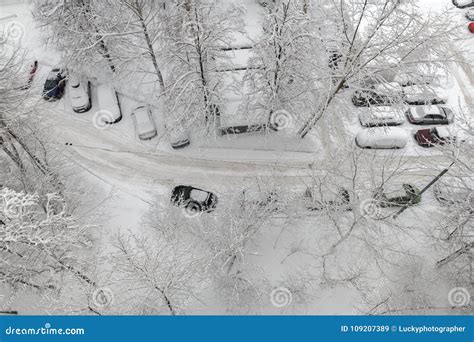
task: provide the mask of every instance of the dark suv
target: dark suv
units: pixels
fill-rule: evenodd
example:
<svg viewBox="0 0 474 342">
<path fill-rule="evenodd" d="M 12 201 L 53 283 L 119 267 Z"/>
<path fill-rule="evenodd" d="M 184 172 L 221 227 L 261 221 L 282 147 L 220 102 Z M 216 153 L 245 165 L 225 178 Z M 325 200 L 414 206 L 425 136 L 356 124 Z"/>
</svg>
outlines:
<svg viewBox="0 0 474 342">
<path fill-rule="evenodd" d="M 390 207 L 405 206 L 417 204 L 421 201 L 421 196 L 420 191 L 414 184 L 404 183 L 401 190 L 390 192 L 386 192 L 384 188 L 380 188 L 374 195 L 374 199 L 378 202 L 379 207 Z"/>
<path fill-rule="evenodd" d="M 66 79 L 65 70 L 58 68 L 54 68 L 49 73 L 44 85 L 43 92 L 43 98 L 46 100 L 55 100 L 59 99 L 63 96 L 65 87 Z"/>
<path fill-rule="evenodd" d="M 194 212 L 209 212 L 215 209 L 217 202 L 217 196 L 210 192 L 190 186 L 181 185 L 175 187 L 172 192 L 171 201 L 174 205 L 187 208 Z"/>
</svg>

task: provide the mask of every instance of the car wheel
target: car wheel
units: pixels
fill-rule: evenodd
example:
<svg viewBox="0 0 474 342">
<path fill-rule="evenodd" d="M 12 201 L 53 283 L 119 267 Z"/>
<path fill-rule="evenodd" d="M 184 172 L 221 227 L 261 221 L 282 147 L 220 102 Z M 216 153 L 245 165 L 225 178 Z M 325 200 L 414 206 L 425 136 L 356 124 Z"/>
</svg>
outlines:
<svg viewBox="0 0 474 342">
<path fill-rule="evenodd" d="M 185 207 L 185 215 L 191 218 L 199 216 L 203 211 L 202 205 L 197 202 L 193 201 L 191 201 L 187 203 Z"/>
</svg>

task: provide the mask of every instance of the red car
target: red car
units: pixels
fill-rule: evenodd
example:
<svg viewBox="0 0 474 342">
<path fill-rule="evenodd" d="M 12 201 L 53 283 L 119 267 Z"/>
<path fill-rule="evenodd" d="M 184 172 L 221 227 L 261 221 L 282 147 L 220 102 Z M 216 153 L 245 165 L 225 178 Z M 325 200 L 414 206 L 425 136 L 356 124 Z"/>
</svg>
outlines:
<svg viewBox="0 0 474 342">
<path fill-rule="evenodd" d="M 422 129 L 417 131 L 415 135 L 415 139 L 420 146 L 427 147 L 431 147 L 437 145 L 442 145 L 451 143 L 456 140 L 456 136 L 451 133 L 446 127 L 433 127 L 435 128 Z"/>
<path fill-rule="evenodd" d="M 472 22 L 471 22 L 468 24 L 468 28 L 471 33 L 474 33 L 474 21 Z"/>
</svg>

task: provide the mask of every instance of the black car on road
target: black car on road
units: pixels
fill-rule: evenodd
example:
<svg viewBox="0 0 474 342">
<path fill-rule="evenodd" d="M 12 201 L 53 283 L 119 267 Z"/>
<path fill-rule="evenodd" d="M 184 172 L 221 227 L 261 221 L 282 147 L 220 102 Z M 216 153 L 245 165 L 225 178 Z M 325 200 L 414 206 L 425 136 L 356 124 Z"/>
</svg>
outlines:
<svg viewBox="0 0 474 342">
<path fill-rule="evenodd" d="M 171 202 L 175 205 L 180 207 L 184 207 L 194 212 L 208 212 L 214 210 L 216 206 L 217 202 L 217 196 L 211 192 L 190 186 L 183 185 L 179 185 L 174 188 L 172 192 L 171 198 Z"/>
</svg>

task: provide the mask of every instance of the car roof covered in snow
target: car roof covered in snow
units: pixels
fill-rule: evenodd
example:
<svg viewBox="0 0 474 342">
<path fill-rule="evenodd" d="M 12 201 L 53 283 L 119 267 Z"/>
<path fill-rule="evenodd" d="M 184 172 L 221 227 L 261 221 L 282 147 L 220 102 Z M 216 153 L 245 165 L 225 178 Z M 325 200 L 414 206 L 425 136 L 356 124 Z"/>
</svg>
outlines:
<svg viewBox="0 0 474 342">
<path fill-rule="evenodd" d="M 403 146 L 407 143 L 408 139 L 408 133 L 404 129 L 397 127 L 375 127 L 371 128 L 363 129 L 357 134 L 357 139 L 358 143 L 364 146 L 369 146 L 374 144 L 375 142 L 380 141 L 392 142 L 394 146 Z"/>
<path fill-rule="evenodd" d="M 432 115 L 445 116 L 445 114 L 441 109 L 439 106 L 433 105 L 425 105 L 421 106 L 414 106 L 410 108 L 410 111 L 413 116 L 419 118 L 423 118 L 427 115 Z"/>
<path fill-rule="evenodd" d="M 154 131 L 156 130 L 153 120 L 150 114 L 149 115 L 149 110 L 148 106 L 144 105 L 143 106 L 139 106 L 133 109 L 133 116 L 134 116 L 139 133 L 144 133 Z"/>
<path fill-rule="evenodd" d="M 382 83 L 379 83 L 374 86 L 375 89 L 380 92 L 386 92 L 384 93 L 391 92 L 401 92 L 402 90 L 402 86 L 397 82 L 386 82 Z"/>
<path fill-rule="evenodd" d="M 365 110 L 360 114 L 360 115 L 365 118 L 386 119 L 394 118 L 399 116 L 401 113 L 399 109 L 393 106 L 372 106 Z"/>
<path fill-rule="evenodd" d="M 204 201 L 206 201 L 209 195 L 209 193 L 205 191 L 199 189 L 193 188 L 190 193 L 190 197 L 195 200 L 203 202 Z"/>
</svg>

